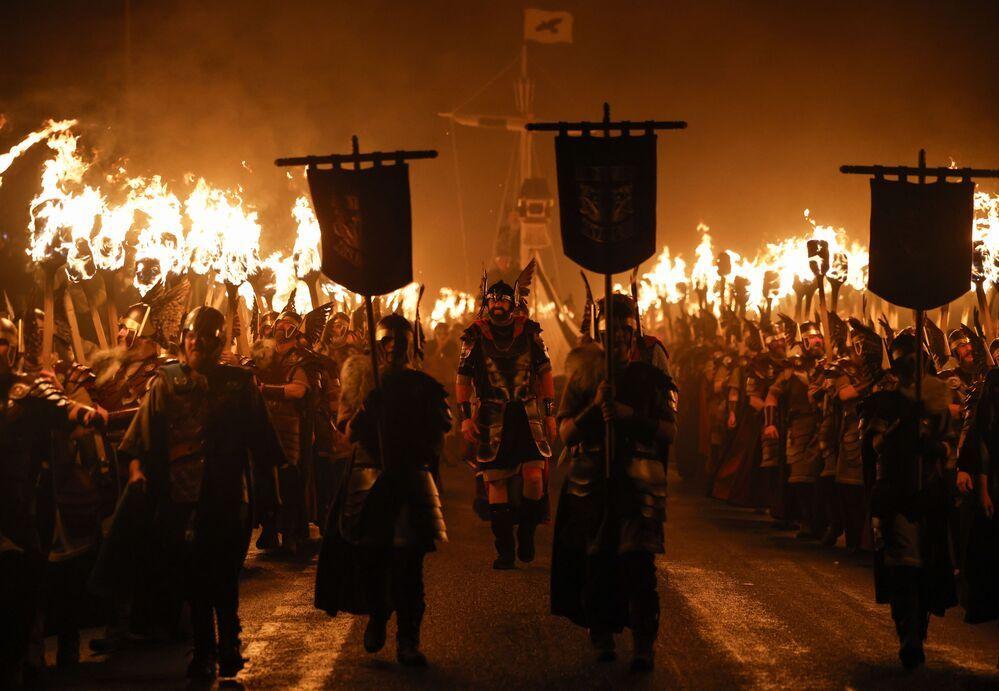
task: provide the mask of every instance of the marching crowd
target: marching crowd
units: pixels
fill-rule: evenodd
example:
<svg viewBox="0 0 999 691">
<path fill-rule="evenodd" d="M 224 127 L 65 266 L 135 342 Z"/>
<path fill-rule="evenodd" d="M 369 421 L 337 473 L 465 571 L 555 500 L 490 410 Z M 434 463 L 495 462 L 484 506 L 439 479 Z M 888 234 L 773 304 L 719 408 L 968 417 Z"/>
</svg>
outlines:
<svg viewBox="0 0 999 691">
<path fill-rule="evenodd" d="M 64 329 L 55 329 L 53 359 L 43 358 L 44 314 L 38 309 L 0 317 L 0 597 L 5 621 L 0 626 L 3 685 L 29 685 L 41 679 L 45 635 L 58 636 L 57 665 L 70 667 L 80 661 L 80 627 L 102 621 L 105 633 L 87 643 L 96 654 L 190 635 L 193 647 L 189 678 L 234 677 L 243 667 L 238 609 L 239 573 L 254 535 L 258 549 L 304 554 L 312 523 L 322 532 L 314 601 L 319 610 L 368 616 L 363 645 L 372 653 L 385 646 L 388 618 L 397 615 L 397 658 L 402 665 L 426 665 L 418 637 L 424 613 L 423 560 L 447 534 L 438 488 L 441 457 L 453 449 L 477 474 L 477 511 L 491 527 L 499 572 L 535 560 L 535 529 L 555 514 L 551 578 L 551 611 L 586 629 L 599 660 L 616 659 L 614 635 L 629 627 L 634 638 L 632 670 L 652 669 L 660 614 L 654 558 L 663 552 L 668 458 L 686 479 L 705 479 L 710 497 L 769 513 L 777 528 L 874 557 L 877 600 L 891 605 L 904 667 L 921 665 L 929 619 L 961 601 L 970 622 L 988 621 L 999 616 L 991 454 L 999 429 L 999 340 L 987 344 L 980 328 L 963 326 L 946 334 L 930 320 L 922 333 L 831 311 L 804 322 L 768 309 L 756 320 L 734 303 L 674 318 L 660 339 L 644 328 L 635 295 L 614 294 L 610 334 L 605 301 L 587 300 L 580 337 L 557 382 L 540 327 L 529 315 L 530 265 L 513 284 L 483 281 L 480 312 L 466 324 L 436 324 L 427 340 L 420 324 L 394 313 L 367 320 L 326 305 L 302 316 L 289 309 L 255 317 L 250 355 L 232 352 L 234 325 L 210 305 L 188 309 L 189 285 L 161 286 L 123 313 L 114 347 L 76 363 Z M 554 454 L 561 447 L 565 478 L 556 507 L 548 494 Z"/>
<path fill-rule="evenodd" d="M 945 334 L 941 326 L 926 318 L 921 339 L 912 325 L 896 332 L 882 315 L 879 327 L 863 314 L 844 319 L 834 311 L 801 321 L 776 312 L 751 320 L 735 305 L 716 316 L 709 309 L 674 322 L 672 349 L 674 370 L 681 390 L 680 431 L 673 451 L 682 476 L 704 478 L 711 498 L 769 513 L 776 529 L 795 531 L 798 539 L 818 541 L 831 548 L 842 543 L 854 555 L 874 554 L 876 601 L 889 605 L 900 639 L 899 661 L 908 669 L 922 664 L 930 617 L 960 603 L 969 623 L 995 620 L 999 614 L 995 579 L 998 538 L 992 521 L 995 474 L 989 461 L 999 431 L 993 411 L 997 400 L 999 338 L 988 343 L 980 326 L 961 325 Z"/>
</svg>

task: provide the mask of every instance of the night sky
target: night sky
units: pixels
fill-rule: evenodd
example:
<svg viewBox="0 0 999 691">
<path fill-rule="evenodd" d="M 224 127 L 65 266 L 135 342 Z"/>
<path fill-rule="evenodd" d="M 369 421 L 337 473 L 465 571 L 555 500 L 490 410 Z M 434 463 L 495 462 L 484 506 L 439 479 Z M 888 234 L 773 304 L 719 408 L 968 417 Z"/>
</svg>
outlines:
<svg viewBox="0 0 999 691">
<path fill-rule="evenodd" d="M 271 245 L 293 229 L 288 211 L 304 181 L 288 182 L 272 162 L 276 156 L 349 150 L 349 135 L 358 133 L 364 148 L 438 148 L 440 159 L 412 164 L 416 280 L 459 285 L 466 274 L 459 238 L 456 180 L 448 123 L 435 115 L 464 101 L 518 55 L 525 7 L 570 10 L 575 20 L 575 44 L 530 47 L 537 87 L 536 115 L 542 119 L 598 118 L 605 99 L 621 119 L 686 119 L 688 131 L 660 135 L 659 241 L 689 255 L 698 221 L 709 224 L 720 246 L 751 253 L 764 241 L 804 232 L 806 206 L 820 223 L 846 226 L 852 236 L 867 241 L 868 190 L 864 181 L 838 173 L 840 163 L 914 163 L 919 147 L 927 148 L 929 162 L 999 167 L 999 51 L 996 47 L 999 3 L 991 2 L 622 2 L 394 2 L 132 1 L 130 63 L 126 62 L 125 2 L 5 0 L 0 11 L 0 109 L 8 123 L 0 132 L 0 151 L 50 117 L 79 117 L 85 143 L 100 148 L 102 162 L 127 155 L 134 174 L 160 173 L 175 181 L 190 171 L 217 184 L 243 184 L 260 211 Z M 473 275 L 489 256 L 513 139 L 512 134 L 460 129 L 456 136 Z M 0 223 L 7 234 L 23 231 L 44 150 L 40 148 L 13 166 L 0 189 Z M 504 76 L 465 109 L 497 113 L 514 112 L 510 76 Z M 537 140 L 543 166 L 554 183 L 551 137 Z"/>
</svg>

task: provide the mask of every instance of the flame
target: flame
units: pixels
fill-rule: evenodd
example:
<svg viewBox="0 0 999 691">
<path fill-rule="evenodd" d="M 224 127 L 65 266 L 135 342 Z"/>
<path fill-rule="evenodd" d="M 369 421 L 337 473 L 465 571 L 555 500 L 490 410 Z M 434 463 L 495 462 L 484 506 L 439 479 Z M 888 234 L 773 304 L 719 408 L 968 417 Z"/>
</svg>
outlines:
<svg viewBox="0 0 999 691">
<path fill-rule="evenodd" d="M 136 270 L 133 283 L 141 295 L 145 295 L 155 284 L 165 280 L 168 275 L 181 273 L 187 265 L 182 205 L 177 196 L 171 192 L 159 175 L 148 179 L 136 178 L 128 180 L 127 184 L 130 189 L 125 205 L 132 210 L 132 223 L 130 230 L 138 233 L 135 248 Z"/>
<path fill-rule="evenodd" d="M 252 312 L 256 302 L 256 296 L 252 286 L 249 282 L 245 282 L 240 285 L 236 293 L 242 298 L 247 309 Z"/>
<path fill-rule="evenodd" d="M 2 176 L 16 159 L 36 144 L 48 138 L 53 135 L 65 132 L 78 123 L 76 120 L 65 120 L 57 122 L 49 119 L 43 129 L 29 133 L 6 153 L 0 155 L 0 184 L 2 184 Z"/>
<path fill-rule="evenodd" d="M 383 313 L 387 313 L 398 312 L 408 319 L 415 320 L 417 304 L 421 287 L 419 283 L 411 282 L 405 286 L 382 297 L 384 308 Z"/>
<path fill-rule="evenodd" d="M 709 232 L 710 228 L 706 224 L 698 223 L 697 232 L 701 233 L 701 241 L 695 250 L 696 261 L 691 269 L 691 283 L 697 289 L 705 292 L 707 303 L 717 303 L 719 298 L 717 287 L 720 279 L 715 262 L 711 238 Z"/>
<path fill-rule="evenodd" d="M 297 224 L 297 233 L 293 253 L 297 275 L 302 278 L 319 273 L 321 266 L 321 258 L 320 254 L 321 236 L 319 224 L 308 198 L 303 195 L 297 198 L 291 213 Z"/>
<path fill-rule="evenodd" d="M 976 191 L 974 197 L 974 210 L 973 243 L 980 248 L 982 256 L 982 268 L 986 281 L 995 286 L 999 286 L 999 194 L 994 194 L 982 191 Z"/>
<path fill-rule="evenodd" d="M 30 206 L 28 227 L 29 239 L 28 253 L 34 261 L 39 262 L 60 254 L 68 259 L 68 274 L 73 280 L 88 279 L 96 272 L 89 243 L 95 223 L 105 207 L 105 201 L 100 191 L 83 183 L 83 178 L 90 165 L 77 152 L 77 137 L 68 132 L 68 127 L 48 137 L 46 143 L 55 153 L 55 157 L 44 162 L 41 180 L 41 190 L 33 199 Z"/>
<path fill-rule="evenodd" d="M 467 316 L 475 313 L 476 307 L 476 300 L 474 295 L 449 288 L 441 288 L 430 315 L 430 325 L 432 329 L 439 323 L 453 321 L 461 321 Z"/>
<path fill-rule="evenodd" d="M 219 281 L 239 286 L 260 267 L 259 248 L 261 227 L 257 219 L 257 212 L 244 208 L 241 190 L 231 190 L 211 187 L 203 178 L 199 178 L 194 189 L 185 202 L 185 208 L 191 223 L 191 231 L 188 243 L 192 259 L 192 267 L 197 261 L 196 271 L 209 265 L 215 272 Z"/>
<path fill-rule="evenodd" d="M 325 279 L 320 283 L 320 292 L 324 294 L 330 301 L 337 303 L 339 311 L 342 311 L 348 314 L 361 303 L 362 299 L 361 297 L 338 284 Z"/>
</svg>

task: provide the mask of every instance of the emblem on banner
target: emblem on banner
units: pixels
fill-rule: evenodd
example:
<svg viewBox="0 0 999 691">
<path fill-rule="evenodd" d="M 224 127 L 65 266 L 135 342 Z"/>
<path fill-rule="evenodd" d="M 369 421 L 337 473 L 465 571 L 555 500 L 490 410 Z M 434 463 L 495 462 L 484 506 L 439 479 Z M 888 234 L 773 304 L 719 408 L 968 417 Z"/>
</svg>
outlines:
<svg viewBox="0 0 999 691">
<path fill-rule="evenodd" d="M 362 221 L 360 200 L 356 194 L 345 194 L 334 198 L 331 205 L 332 213 L 330 239 L 334 251 L 353 266 L 360 268 L 363 263 L 363 256 L 361 251 Z"/>
<path fill-rule="evenodd" d="M 581 219 L 581 232 L 595 242 L 604 244 L 622 241 L 634 236 L 634 187 L 636 176 L 635 167 L 626 165 L 586 166 L 577 168 L 576 174 L 578 194 L 578 206 Z"/>
</svg>

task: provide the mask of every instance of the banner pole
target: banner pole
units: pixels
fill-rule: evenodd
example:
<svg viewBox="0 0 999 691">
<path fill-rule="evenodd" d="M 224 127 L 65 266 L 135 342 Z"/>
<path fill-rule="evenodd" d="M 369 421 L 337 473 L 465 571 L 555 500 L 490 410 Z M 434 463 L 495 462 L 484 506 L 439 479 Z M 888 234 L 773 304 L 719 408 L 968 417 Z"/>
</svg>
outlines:
<svg viewBox="0 0 999 691">
<path fill-rule="evenodd" d="M 613 297 L 612 274 L 604 274 L 605 300 L 605 360 L 606 380 L 609 386 L 610 404 L 614 404 L 615 391 L 614 378 L 614 366 Z M 606 420 L 605 425 L 605 475 L 609 480 L 614 458 L 614 429 L 612 420 Z"/>
</svg>

